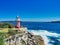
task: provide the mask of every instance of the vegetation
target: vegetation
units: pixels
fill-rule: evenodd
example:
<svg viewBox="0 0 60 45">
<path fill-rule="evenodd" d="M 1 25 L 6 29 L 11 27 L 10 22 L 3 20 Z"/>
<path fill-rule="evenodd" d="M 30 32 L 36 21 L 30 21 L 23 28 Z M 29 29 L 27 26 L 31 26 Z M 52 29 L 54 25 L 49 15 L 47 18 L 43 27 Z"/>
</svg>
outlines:
<svg viewBox="0 0 60 45">
<path fill-rule="evenodd" d="M 14 35 L 18 33 L 14 30 L 9 30 L 8 33 L 10 35 Z"/>
<path fill-rule="evenodd" d="M 0 22 L 0 45 L 5 45 L 5 43 L 4 39 L 10 36 L 11 35 L 15 34 L 15 32 L 9 28 L 14 28 L 14 25 L 10 23 L 4 23 Z M 9 29 L 10 29 L 10 30 L 9 31 Z"/>
<path fill-rule="evenodd" d="M 14 25 L 10 23 L 4 23 L 0 22 L 0 28 L 14 28 Z"/>
<path fill-rule="evenodd" d="M 5 45 L 4 37 L 4 33 L 0 33 L 0 45 Z"/>
<path fill-rule="evenodd" d="M 3 23 L 1 21 L 0 23 L 0 28 L 2 28 L 3 27 Z"/>
<path fill-rule="evenodd" d="M 26 45 L 26 42 L 22 39 L 21 41 L 22 45 Z"/>
</svg>

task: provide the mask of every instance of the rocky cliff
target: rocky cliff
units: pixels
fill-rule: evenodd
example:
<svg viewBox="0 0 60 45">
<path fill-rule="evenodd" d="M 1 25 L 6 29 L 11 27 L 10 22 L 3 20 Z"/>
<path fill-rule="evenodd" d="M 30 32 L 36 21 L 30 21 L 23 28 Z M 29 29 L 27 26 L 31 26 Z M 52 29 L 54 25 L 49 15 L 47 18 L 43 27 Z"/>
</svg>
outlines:
<svg viewBox="0 0 60 45">
<path fill-rule="evenodd" d="M 13 35 L 9 36 L 6 40 L 5 38 L 6 45 L 44 45 L 44 41 L 42 37 L 38 35 L 34 35 L 30 32 L 26 31 L 28 30 L 26 29 L 21 30 L 23 29 L 19 30 L 18 29 L 17 34 L 15 34 L 12 36 Z"/>
<path fill-rule="evenodd" d="M 28 36 L 27 45 L 44 45 L 44 41 L 42 37 L 38 35 L 34 35 L 28 32 Z"/>
</svg>

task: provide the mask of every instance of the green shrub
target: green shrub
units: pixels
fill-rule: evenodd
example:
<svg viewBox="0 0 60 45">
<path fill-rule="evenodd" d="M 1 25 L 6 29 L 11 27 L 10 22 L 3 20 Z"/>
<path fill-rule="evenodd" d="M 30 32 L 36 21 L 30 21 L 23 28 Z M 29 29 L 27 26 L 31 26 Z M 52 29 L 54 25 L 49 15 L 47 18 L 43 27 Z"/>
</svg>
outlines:
<svg viewBox="0 0 60 45">
<path fill-rule="evenodd" d="M 4 36 L 4 34 L 2 33 L 0 33 L 0 45 L 5 45 Z"/>
<path fill-rule="evenodd" d="M 0 28 L 14 28 L 15 26 L 13 24 L 9 23 L 4 23 L 0 22 Z"/>
</svg>

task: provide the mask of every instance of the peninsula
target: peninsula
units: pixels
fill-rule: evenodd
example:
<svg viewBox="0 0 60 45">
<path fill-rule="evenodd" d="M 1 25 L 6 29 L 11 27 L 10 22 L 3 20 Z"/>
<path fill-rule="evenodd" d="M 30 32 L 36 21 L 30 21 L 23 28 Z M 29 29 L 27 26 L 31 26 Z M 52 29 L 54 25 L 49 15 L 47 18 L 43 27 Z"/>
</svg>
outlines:
<svg viewBox="0 0 60 45">
<path fill-rule="evenodd" d="M 28 31 L 27 27 L 22 27 L 20 24 L 20 20 L 19 16 L 17 16 L 15 22 L 16 22 L 15 27 L 13 24 L 9 23 L 2 23 L 4 22 L 0 23 L 0 36 L 1 34 L 0 39 L 0 45 L 45 45 L 44 42 L 43 38 L 42 37 L 38 35 L 34 35 L 33 33 L 29 32 Z"/>
</svg>

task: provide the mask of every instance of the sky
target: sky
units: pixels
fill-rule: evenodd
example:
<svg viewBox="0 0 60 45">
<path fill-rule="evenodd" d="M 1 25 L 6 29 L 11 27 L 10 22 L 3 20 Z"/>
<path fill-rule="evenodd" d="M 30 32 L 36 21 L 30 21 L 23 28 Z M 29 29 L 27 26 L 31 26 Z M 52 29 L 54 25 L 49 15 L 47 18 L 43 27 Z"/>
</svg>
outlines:
<svg viewBox="0 0 60 45">
<path fill-rule="evenodd" d="M 20 19 L 23 21 L 55 21 L 60 20 L 60 0 L 0 0 L 0 21 L 3 20 L 14 20 L 16 16 L 20 16 Z"/>
</svg>

